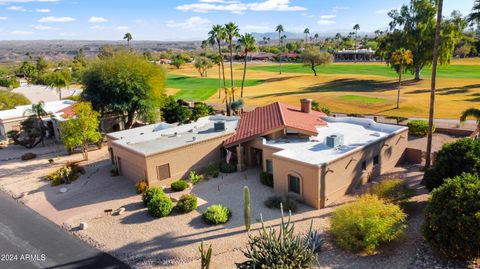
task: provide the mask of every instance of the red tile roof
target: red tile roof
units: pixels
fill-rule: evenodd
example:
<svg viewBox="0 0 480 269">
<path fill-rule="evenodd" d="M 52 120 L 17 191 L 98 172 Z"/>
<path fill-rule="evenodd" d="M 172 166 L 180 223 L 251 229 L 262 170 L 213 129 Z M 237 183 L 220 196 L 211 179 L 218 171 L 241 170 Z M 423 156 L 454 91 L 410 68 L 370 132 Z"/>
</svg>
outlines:
<svg viewBox="0 0 480 269">
<path fill-rule="evenodd" d="M 242 115 L 235 134 L 223 143 L 226 147 L 235 145 L 272 132 L 279 129 L 287 128 L 294 129 L 301 132 L 313 135 L 317 134 L 316 126 L 327 125 L 320 117 L 326 114 L 312 110 L 311 113 L 304 113 L 299 108 L 285 104 L 276 102 L 271 104 L 261 107 L 255 109 Z"/>
<path fill-rule="evenodd" d="M 63 113 L 62 116 L 63 117 L 65 118 L 74 116 L 73 107 L 73 105 L 72 105 L 70 106 L 69 106 L 58 111 L 55 113 Z"/>
</svg>

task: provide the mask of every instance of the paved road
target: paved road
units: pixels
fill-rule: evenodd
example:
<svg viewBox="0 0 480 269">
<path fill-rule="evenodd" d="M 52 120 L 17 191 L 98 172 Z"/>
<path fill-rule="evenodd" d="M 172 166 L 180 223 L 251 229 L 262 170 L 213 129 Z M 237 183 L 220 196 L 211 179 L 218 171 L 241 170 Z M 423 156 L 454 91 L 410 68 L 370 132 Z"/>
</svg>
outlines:
<svg viewBox="0 0 480 269">
<path fill-rule="evenodd" d="M 97 269 L 110 268 L 129 268 L 128 266 L 108 254 L 101 252 L 65 231 L 41 216 L 29 208 L 18 203 L 4 193 L 0 191 L 0 268 L 5 269 L 54 268 L 93 268 Z"/>
</svg>

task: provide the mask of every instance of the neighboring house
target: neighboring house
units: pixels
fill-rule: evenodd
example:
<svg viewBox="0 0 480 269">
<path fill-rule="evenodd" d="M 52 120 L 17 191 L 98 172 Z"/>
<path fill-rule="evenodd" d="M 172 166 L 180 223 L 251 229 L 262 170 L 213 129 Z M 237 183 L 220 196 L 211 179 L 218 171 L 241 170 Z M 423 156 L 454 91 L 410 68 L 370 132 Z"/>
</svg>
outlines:
<svg viewBox="0 0 480 269">
<path fill-rule="evenodd" d="M 30 108 L 31 110 L 31 105 L 25 105 L 21 106 L 18 106 L 13 109 L 0 111 L 0 140 L 6 139 L 8 132 L 13 130 L 20 131 L 21 122 L 23 121 L 31 115 Z M 44 122 L 47 127 L 47 136 L 50 137 L 56 135 L 55 129 L 53 126 L 52 116 L 54 117 L 58 117 L 62 115 L 76 103 L 70 100 L 62 100 L 60 101 L 45 102 L 43 108 L 48 115 L 48 116 L 43 117 Z M 57 139 L 60 137 L 56 137 Z"/>
<path fill-rule="evenodd" d="M 150 186 L 158 185 L 165 186 L 176 180 L 183 178 L 192 170 L 201 171 L 211 163 L 218 163 L 224 157 L 223 142 L 235 133 L 239 117 L 215 116 L 199 118 L 196 122 L 179 126 L 163 123 L 154 124 L 108 134 L 107 138 L 112 164 L 116 165 L 119 173 L 134 181 L 147 180 Z"/>
<path fill-rule="evenodd" d="M 337 62 L 353 62 L 351 61 L 364 62 L 377 61 L 375 54 L 375 51 L 374 51 L 370 48 L 366 49 L 348 50 L 343 49 L 334 51 L 333 56 L 334 54 L 334 61 Z"/>
<path fill-rule="evenodd" d="M 168 186 L 172 181 L 185 177 L 191 170 L 200 171 L 210 163 L 224 160 L 226 156 L 233 156 L 228 160 L 236 162 L 238 170 L 242 171 L 250 167 L 257 167 L 273 176 L 275 192 L 293 197 L 315 208 L 323 208 L 349 192 L 375 175 L 383 173 L 394 167 L 402 159 L 407 143 L 408 129 L 404 127 L 377 123 L 368 119 L 347 117 L 335 118 L 312 110 L 310 99 L 303 99 L 300 108 L 276 102 L 243 114 L 241 118 L 221 116 L 204 117 L 191 124 L 174 126 L 163 123 L 107 134 L 112 163 L 116 164 L 120 173 L 135 181 L 146 179 L 150 185 Z"/>
</svg>

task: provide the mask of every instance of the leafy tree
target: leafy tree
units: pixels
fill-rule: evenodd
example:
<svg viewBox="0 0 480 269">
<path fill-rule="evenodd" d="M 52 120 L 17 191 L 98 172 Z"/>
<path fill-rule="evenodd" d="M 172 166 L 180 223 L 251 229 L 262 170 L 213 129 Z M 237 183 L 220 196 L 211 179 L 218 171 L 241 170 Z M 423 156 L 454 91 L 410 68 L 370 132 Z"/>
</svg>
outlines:
<svg viewBox="0 0 480 269">
<path fill-rule="evenodd" d="M 84 87 L 82 94 L 82 99 L 91 102 L 94 110 L 99 111 L 102 115 L 107 112 L 117 113 L 121 115 L 126 115 L 126 121 L 125 126 L 127 129 L 132 127 L 138 115 L 150 122 L 154 121 L 157 114 L 158 109 L 161 105 L 164 98 L 164 90 L 165 70 L 147 61 L 140 55 L 127 52 L 118 52 L 111 57 L 102 59 L 95 62 L 88 67 L 84 73 L 82 80 Z"/>
<path fill-rule="evenodd" d="M 171 65 L 177 68 L 178 69 L 179 69 L 186 63 L 185 60 L 179 57 L 176 57 L 171 60 Z"/>
<path fill-rule="evenodd" d="M 175 100 L 173 96 L 169 96 L 161 110 L 164 121 L 168 123 L 188 123 L 190 120 L 192 116 L 192 112 L 188 108 L 181 105 Z"/>
<path fill-rule="evenodd" d="M 82 48 L 80 48 L 76 55 L 74 57 L 72 63 L 72 77 L 75 82 L 77 82 L 81 81 L 81 79 L 83 72 L 87 66 L 87 60 L 85 56 Z"/>
<path fill-rule="evenodd" d="M 20 105 L 26 105 L 30 104 L 30 101 L 23 95 L 19 93 L 16 93 L 5 90 L 0 90 L 0 110 L 3 110 L 12 109 Z"/>
<path fill-rule="evenodd" d="M 48 69 L 49 66 L 47 61 L 42 57 L 38 57 L 36 63 L 36 68 L 39 75 L 45 73 Z"/>
<path fill-rule="evenodd" d="M 406 50 L 402 48 L 403 49 L 399 49 L 392 53 L 390 59 L 388 60 L 388 64 L 396 71 L 399 77 L 398 82 L 397 99 L 397 103 L 396 108 L 398 109 L 399 108 L 400 96 L 400 92 L 402 79 L 402 75 L 406 72 L 407 68 L 413 63 L 413 55 L 411 51 L 410 50 Z"/>
<path fill-rule="evenodd" d="M 199 118 L 207 116 L 213 113 L 214 112 L 212 107 L 206 104 L 201 102 L 196 102 L 198 103 L 195 103 L 193 108 L 192 111 L 192 120 L 196 121 Z"/>
<path fill-rule="evenodd" d="M 27 61 L 24 61 L 18 70 L 17 73 L 23 74 L 27 77 L 27 81 L 31 82 L 37 75 L 37 71 L 36 66 L 31 63 Z"/>
<path fill-rule="evenodd" d="M 39 143 L 43 143 L 46 133 L 46 129 L 43 123 L 42 117 L 47 116 L 47 114 L 43 108 L 44 106 L 44 102 L 40 102 L 36 104 L 32 104 L 31 108 L 25 111 L 25 114 L 30 114 L 27 119 L 21 122 L 20 131 L 11 131 L 8 135 L 13 139 L 15 143 L 25 147 L 29 149 L 33 148 L 39 144 Z"/>
<path fill-rule="evenodd" d="M 244 51 L 244 67 L 242 80 L 241 89 L 241 98 L 243 98 L 244 94 L 244 84 L 246 77 L 247 63 L 248 53 L 256 50 L 256 41 L 254 36 L 248 33 L 244 34 L 246 35 L 241 36 L 239 40 L 240 44 Z"/>
<path fill-rule="evenodd" d="M 129 49 L 130 47 L 130 42 L 133 38 L 131 33 L 127 32 L 124 36 L 123 39 L 126 40 L 127 40 L 127 45 Z"/>
<path fill-rule="evenodd" d="M 436 10 L 435 1 L 427 0 L 411 0 L 409 5 L 404 5 L 398 10 L 393 10 L 388 13 L 392 20 L 389 25 L 391 30 L 386 34 L 385 41 L 379 49 L 383 51 L 387 59 L 390 58 L 389 54 L 400 48 L 408 49 L 412 51 L 414 58 L 412 67 L 408 69 L 415 74 L 415 79 L 419 81 L 421 70 L 432 63 L 434 47 L 436 19 L 435 21 Z M 439 62 L 442 64 L 449 64 L 452 56 L 455 44 L 461 39 L 463 31 L 466 26 L 466 22 L 458 12 L 452 12 L 451 17 L 445 20 L 441 24 L 441 43 L 439 49 Z"/>
<path fill-rule="evenodd" d="M 202 77 L 207 77 L 207 71 L 208 69 L 213 67 L 213 65 L 212 61 L 208 58 L 204 56 L 200 56 L 195 59 L 194 67 L 197 69 L 201 76 Z"/>
<path fill-rule="evenodd" d="M 86 162 L 88 159 L 88 145 L 91 143 L 97 143 L 101 138 L 101 134 L 98 130 L 99 126 L 99 113 L 93 110 L 91 104 L 87 102 L 82 102 L 74 105 L 73 109 L 74 117 L 65 121 L 60 124 L 62 141 L 67 149 L 72 150 L 77 147 L 81 147 L 81 151 L 84 159 Z"/>
<path fill-rule="evenodd" d="M 57 72 L 52 72 L 46 75 L 44 79 L 44 83 L 46 83 L 49 87 L 57 89 L 57 93 L 59 97 L 59 100 L 62 100 L 62 94 L 61 96 L 62 88 L 68 87 L 71 81 L 71 75 L 69 70 L 68 69 L 64 69 L 64 70 Z"/>
<path fill-rule="evenodd" d="M 317 76 L 316 68 L 317 66 L 330 64 L 333 60 L 331 55 L 327 52 L 321 52 L 317 49 L 313 48 L 310 48 L 306 49 L 303 55 L 303 61 L 304 65 L 309 66 L 310 66 L 313 72 L 314 72 L 314 76 Z"/>
</svg>

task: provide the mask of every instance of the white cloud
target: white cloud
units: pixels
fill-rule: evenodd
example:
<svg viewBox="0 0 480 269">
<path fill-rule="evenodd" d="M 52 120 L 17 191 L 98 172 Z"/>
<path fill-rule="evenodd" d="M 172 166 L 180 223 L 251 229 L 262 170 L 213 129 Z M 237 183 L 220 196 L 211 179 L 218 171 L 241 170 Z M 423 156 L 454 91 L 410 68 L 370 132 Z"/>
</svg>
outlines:
<svg viewBox="0 0 480 269">
<path fill-rule="evenodd" d="M 182 22 L 178 22 L 173 20 L 167 21 L 166 26 L 172 28 L 179 28 L 192 30 L 196 30 L 201 29 L 210 24 L 212 24 L 210 20 L 196 16 L 188 19 Z"/>
<path fill-rule="evenodd" d="M 7 20 L 9 18 L 7 17 L 0 17 L 0 20 Z"/>
<path fill-rule="evenodd" d="M 336 18 L 337 15 L 322 15 L 321 14 L 320 19 L 331 19 Z"/>
<path fill-rule="evenodd" d="M 44 23 L 49 22 L 61 23 L 66 22 L 71 22 L 76 20 L 75 18 L 69 17 L 58 17 L 50 16 L 48 17 L 44 17 L 38 20 L 38 22 Z"/>
<path fill-rule="evenodd" d="M 53 30 L 56 28 L 50 27 L 52 26 L 40 25 L 32 25 L 32 29 L 33 28 L 37 30 Z"/>
<path fill-rule="evenodd" d="M 30 31 L 28 31 L 14 30 L 16 31 L 12 31 L 11 34 L 14 35 L 30 35 L 34 33 Z"/>
<path fill-rule="evenodd" d="M 331 25 L 336 24 L 336 22 L 332 20 L 322 19 L 321 19 L 316 22 L 320 25 Z"/>
<path fill-rule="evenodd" d="M 89 22 L 96 23 L 101 23 L 108 22 L 108 20 L 106 18 L 102 17 L 98 17 L 92 16 L 91 18 L 90 16 Z"/>
<path fill-rule="evenodd" d="M 197 3 L 187 4 L 181 5 L 176 7 L 177 10 L 186 11 L 190 11 L 203 13 L 215 11 L 223 11 L 241 14 L 248 10 L 255 11 L 303 11 L 308 9 L 301 6 L 294 6 L 290 5 L 290 0 L 267 0 L 260 2 L 244 3 L 240 1 L 235 1 L 201 0 Z"/>
<path fill-rule="evenodd" d="M 49 9 L 37 9 L 34 11 L 41 13 L 49 13 L 52 11 Z"/>
<path fill-rule="evenodd" d="M 332 12 L 335 13 L 336 13 L 342 10 L 346 10 L 350 8 L 349 7 L 335 6 L 333 7 L 332 8 Z"/>
<path fill-rule="evenodd" d="M 6 9 L 14 11 L 19 11 L 24 12 L 28 11 L 28 10 L 21 6 L 10 6 Z"/>
<path fill-rule="evenodd" d="M 127 26 L 118 26 L 114 28 L 117 30 L 127 30 L 131 29 Z"/>
<path fill-rule="evenodd" d="M 302 13 L 301 16 L 309 18 L 314 18 L 315 16 L 311 14 L 306 13 Z"/>
</svg>

